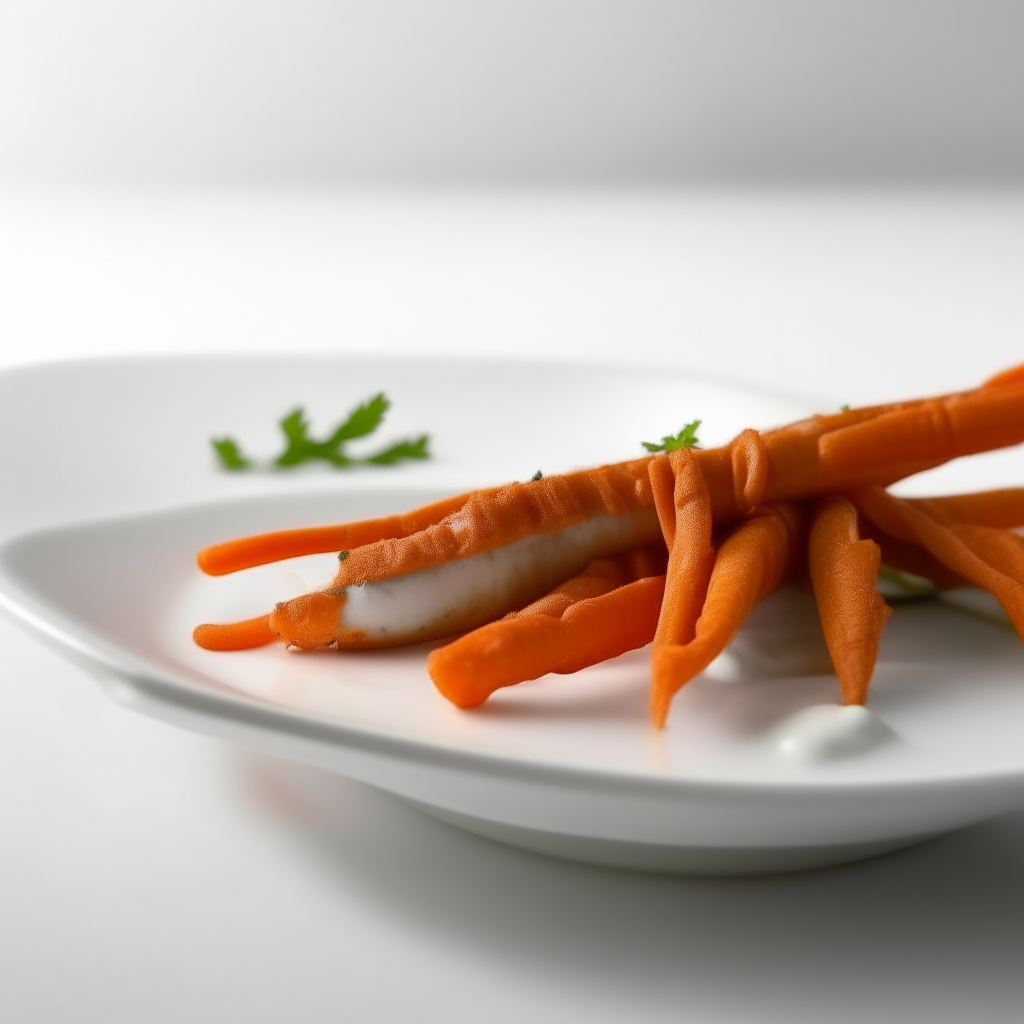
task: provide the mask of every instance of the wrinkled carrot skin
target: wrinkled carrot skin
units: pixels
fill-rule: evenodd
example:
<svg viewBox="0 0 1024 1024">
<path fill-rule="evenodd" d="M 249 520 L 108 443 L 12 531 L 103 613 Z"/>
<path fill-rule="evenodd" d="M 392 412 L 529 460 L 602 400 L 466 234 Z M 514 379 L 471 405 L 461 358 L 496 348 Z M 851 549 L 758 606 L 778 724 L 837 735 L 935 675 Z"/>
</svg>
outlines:
<svg viewBox="0 0 1024 1024">
<path fill-rule="evenodd" d="M 768 480 L 769 464 L 769 450 L 763 436 L 757 430 L 747 429 L 740 433 L 731 445 L 731 455 L 734 498 L 737 509 L 745 511 L 761 503 L 763 499 Z"/>
<path fill-rule="evenodd" d="M 912 503 L 894 496 L 880 488 L 864 488 L 853 495 L 858 507 L 879 527 L 900 539 L 921 544 L 936 559 L 972 584 L 988 591 L 999 601 L 1020 636 L 1024 638 L 1024 538 L 1006 529 L 956 521 L 945 516 L 941 507 L 924 499 Z"/>
<path fill-rule="evenodd" d="M 611 559 L 594 561 L 586 570 L 527 607 L 480 628 L 430 653 L 426 667 L 439 692 L 459 708 L 477 707 L 498 689 L 541 677 L 550 672 L 568 674 L 646 645 L 653 638 L 664 588 L 665 552 L 648 549 Z"/>
<path fill-rule="evenodd" d="M 277 634 L 271 629 L 268 614 L 248 620 L 227 624 L 204 624 L 196 627 L 193 633 L 193 640 L 199 646 L 210 651 L 236 651 L 264 646 L 278 639 Z"/>
<path fill-rule="evenodd" d="M 755 510 L 725 538 L 716 555 L 703 607 L 692 631 L 692 639 L 685 640 L 688 631 L 682 623 L 681 639 L 677 640 L 659 625 L 652 654 L 651 717 L 656 728 L 664 727 L 672 698 L 680 688 L 706 668 L 729 644 L 754 606 L 795 574 L 800 563 L 805 531 L 802 512 L 796 506 L 780 504 Z M 673 583 L 671 557 L 666 590 L 666 601 Z"/>
<path fill-rule="evenodd" d="M 820 448 L 822 459 L 835 470 L 855 475 L 866 470 L 883 471 L 891 467 L 896 470 L 919 460 L 937 465 L 954 458 L 1019 443 L 1024 422 L 1024 380 L 897 406 L 870 419 L 822 436 Z M 887 482 L 879 479 L 871 482 L 878 484 Z"/>
<path fill-rule="evenodd" d="M 1024 488 L 1010 488 L 982 492 L 923 499 L 908 499 L 911 505 L 919 505 L 923 501 L 928 502 L 930 506 L 939 510 L 944 517 L 959 521 L 1000 528 L 1011 528 L 1024 526 Z"/>
<path fill-rule="evenodd" d="M 625 516 L 650 507 L 653 503 L 647 472 L 648 458 L 563 475 L 551 475 L 535 481 L 507 485 L 490 491 L 473 493 L 459 510 L 413 535 L 398 539 L 387 539 L 350 550 L 331 586 L 335 589 L 396 577 L 496 549 L 535 534 L 557 531 L 602 514 Z M 639 539 L 638 544 L 657 540 L 657 525 L 651 518 L 651 535 Z"/>
<path fill-rule="evenodd" d="M 469 498 L 470 494 L 460 494 L 416 509 L 411 512 L 351 523 L 273 532 L 236 539 L 207 547 L 198 553 L 197 562 L 201 570 L 210 575 L 222 575 L 294 557 L 348 550 L 381 540 L 406 537 L 440 521 L 463 506 Z"/>
<path fill-rule="evenodd" d="M 693 452 L 683 449 L 653 461 L 650 467 L 652 485 L 660 497 L 657 507 L 664 537 L 669 545 L 666 587 L 655 639 L 656 645 L 684 644 L 692 640 L 696 624 L 704 604 L 715 558 L 712 536 L 714 527 L 709 493 Z"/>
<path fill-rule="evenodd" d="M 813 589 L 824 636 L 840 685 L 843 703 L 849 705 L 865 703 L 878 652 L 882 631 L 893 611 L 877 592 L 876 583 L 881 557 L 879 545 L 859 536 L 857 510 L 850 501 L 840 497 L 829 497 L 816 502 L 809 535 L 808 560 Z"/>
</svg>

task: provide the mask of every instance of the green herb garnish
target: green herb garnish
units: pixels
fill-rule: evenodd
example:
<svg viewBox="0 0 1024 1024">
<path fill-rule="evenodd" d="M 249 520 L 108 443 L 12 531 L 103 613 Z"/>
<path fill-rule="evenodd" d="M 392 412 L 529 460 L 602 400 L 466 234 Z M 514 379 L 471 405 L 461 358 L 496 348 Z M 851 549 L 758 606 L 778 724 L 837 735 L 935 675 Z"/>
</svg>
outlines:
<svg viewBox="0 0 1024 1024">
<path fill-rule="evenodd" d="M 358 457 L 350 455 L 346 448 L 348 442 L 371 435 L 380 425 L 390 405 L 384 393 L 378 393 L 351 411 L 325 440 L 317 440 L 310 436 L 305 410 L 300 406 L 287 414 L 278 424 L 285 438 L 285 449 L 268 464 L 257 463 L 244 455 L 236 441 L 229 436 L 210 440 L 222 469 L 236 472 L 258 468 L 287 469 L 312 461 L 325 461 L 337 468 L 349 468 L 360 465 L 392 465 L 405 460 L 429 458 L 428 444 L 430 436 L 425 434 L 413 439 L 404 439 L 368 456 Z"/>
<path fill-rule="evenodd" d="M 252 464 L 248 459 L 242 456 L 236 443 L 229 437 L 218 439 L 212 439 L 211 442 L 223 469 L 231 471 L 240 471 L 250 469 Z"/>
<path fill-rule="evenodd" d="M 699 448 L 699 440 L 695 433 L 703 421 L 697 419 L 685 425 L 678 434 L 674 436 L 670 435 L 664 436 L 659 444 L 644 442 L 640 442 L 649 453 L 666 452 L 686 448 Z"/>
</svg>

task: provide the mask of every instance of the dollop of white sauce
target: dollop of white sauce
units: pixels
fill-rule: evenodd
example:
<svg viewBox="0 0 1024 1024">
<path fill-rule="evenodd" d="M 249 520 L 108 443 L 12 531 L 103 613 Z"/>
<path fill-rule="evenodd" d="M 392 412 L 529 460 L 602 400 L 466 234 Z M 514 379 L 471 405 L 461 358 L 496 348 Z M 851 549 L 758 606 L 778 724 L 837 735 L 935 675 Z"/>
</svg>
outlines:
<svg viewBox="0 0 1024 1024">
<path fill-rule="evenodd" d="M 819 762 L 836 760 L 858 755 L 895 740 L 897 736 L 888 725 L 866 707 L 857 705 L 820 704 L 805 708 L 788 717 L 777 729 L 777 747 L 784 755 L 805 762 Z"/>
<path fill-rule="evenodd" d="M 659 535 L 655 510 L 646 508 L 627 515 L 599 515 L 557 531 L 529 536 L 507 545 L 467 558 L 455 560 L 431 569 L 346 588 L 341 624 L 344 629 L 364 631 L 370 637 L 414 636 L 435 631 L 435 626 L 446 621 L 456 623 L 456 629 L 463 628 L 468 616 L 484 622 L 509 610 L 509 596 L 533 590 L 538 596 L 584 568 L 593 559 L 615 554 Z"/>
</svg>

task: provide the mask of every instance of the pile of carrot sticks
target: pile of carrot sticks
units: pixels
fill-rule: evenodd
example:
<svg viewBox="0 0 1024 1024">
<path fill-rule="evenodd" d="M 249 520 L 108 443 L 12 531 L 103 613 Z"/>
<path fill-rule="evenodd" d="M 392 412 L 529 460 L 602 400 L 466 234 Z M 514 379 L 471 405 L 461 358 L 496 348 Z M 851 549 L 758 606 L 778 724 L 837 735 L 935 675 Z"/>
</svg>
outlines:
<svg viewBox="0 0 1024 1024">
<path fill-rule="evenodd" d="M 811 587 L 844 704 L 864 704 L 890 608 L 875 589 L 880 564 L 927 578 L 939 589 L 974 586 L 993 594 L 1024 638 L 1024 540 L 1014 529 L 1024 526 L 1024 488 L 916 500 L 897 498 L 886 489 L 898 480 L 955 458 L 1024 442 L 1024 367 L 1017 367 L 968 392 L 817 416 L 766 432 L 746 430 L 726 447 L 704 450 L 690 448 L 572 474 L 461 495 L 395 517 L 237 539 L 200 551 L 200 568 L 218 574 L 299 555 L 340 550 L 345 556 L 331 587 L 279 605 L 272 614 L 242 623 L 198 626 L 194 640 L 210 650 L 235 650 L 279 640 L 303 649 L 387 646 L 341 624 L 346 588 L 385 580 L 398 581 L 538 536 L 552 535 L 601 516 L 633 516 L 638 524 L 653 506 L 653 534 L 600 557 L 525 602 L 521 586 L 502 613 L 483 623 L 455 616 L 461 634 L 430 652 L 426 667 L 439 692 L 460 708 L 476 707 L 498 689 L 553 673 L 571 673 L 652 642 L 650 709 L 653 723 L 664 727 L 673 696 L 727 648 L 754 605 L 787 582 Z M 415 642 L 447 635 L 442 632 L 399 635 L 393 642 Z"/>
</svg>

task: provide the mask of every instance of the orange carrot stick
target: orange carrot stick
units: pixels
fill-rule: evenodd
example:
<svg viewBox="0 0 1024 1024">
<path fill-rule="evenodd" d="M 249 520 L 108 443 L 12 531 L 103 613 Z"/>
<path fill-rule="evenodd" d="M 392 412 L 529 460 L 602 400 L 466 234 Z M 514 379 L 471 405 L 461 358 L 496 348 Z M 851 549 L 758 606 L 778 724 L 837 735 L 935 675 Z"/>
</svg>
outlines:
<svg viewBox="0 0 1024 1024">
<path fill-rule="evenodd" d="M 199 569 L 210 575 L 221 575 L 294 557 L 347 550 L 385 539 L 407 537 L 441 520 L 464 505 L 471 495 L 461 494 L 422 507 L 406 513 L 368 520 L 326 526 L 280 531 L 240 538 L 206 547 L 197 554 Z"/>
<path fill-rule="evenodd" d="M 912 505 L 919 505 L 922 500 L 939 509 L 944 517 L 959 521 L 1001 528 L 1011 528 L 1024 526 L 1024 488 L 1010 488 L 989 491 L 922 499 L 908 499 Z"/>
<path fill-rule="evenodd" d="M 779 505 L 756 510 L 725 539 L 716 556 L 703 607 L 690 640 L 685 630 L 680 630 L 678 639 L 659 621 L 652 657 L 651 719 L 658 728 L 664 727 L 671 700 L 681 687 L 706 668 L 728 645 L 755 604 L 778 588 L 795 571 L 802 533 L 802 515 L 795 506 Z M 674 583 L 671 557 L 665 602 Z"/>
<path fill-rule="evenodd" d="M 592 563 L 588 568 L 530 606 L 484 626 L 430 653 L 426 668 L 440 693 L 460 708 L 479 706 L 497 689 L 540 677 L 550 672 L 571 673 L 642 646 L 653 639 L 664 589 L 664 575 L 654 575 L 664 568 L 665 554 L 650 550 Z"/>
<path fill-rule="evenodd" d="M 1024 380 L 908 404 L 859 423 L 828 433 L 821 438 L 819 446 L 823 460 L 838 471 L 855 476 L 861 471 L 872 468 L 876 471 L 906 465 L 918 460 L 940 464 L 952 458 L 1021 443 L 1024 426 Z"/>
<path fill-rule="evenodd" d="M 893 611 L 875 590 L 881 555 L 879 546 L 872 541 L 859 538 L 856 508 L 847 500 L 840 497 L 822 498 L 815 506 L 809 538 L 809 567 L 820 620 L 828 649 L 839 680 L 844 704 L 864 704 L 874 669 L 882 630 Z"/>
<path fill-rule="evenodd" d="M 937 560 L 975 585 L 992 593 L 1006 612 L 1020 636 L 1024 641 L 1024 539 L 1009 530 L 951 520 L 944 515 L 941 506 L 923 499 L 913 503 L 889 494 L 880 488 L 863 488 L 853 495 L 857 505 L 879 526 L 891 533 L 899 529 L 903 539 L 915 540 L 926 548 Z"/>
<path fill-rule="evenodd" d="M 277 639 L 277 634 L 270 628 L 269 614 L 255 618 L 230 624 L 204 624 L 197 626 L 193 632 L 193 640 L 199 646 L 205 649 L 215 651 L 236 651 L 264 646 Z"/>
<path fill-rule="evenodd" d="M 666 588 L 656 634 L 656 644 L 684 644 L 691 640 L 704 602 L 715 556 L 712 540 L 713 525 L 709 494 L 693 452 L 681 449 L 651 461 L 650 474 L 663 534 L 669 547 Z"/>
</svg>

